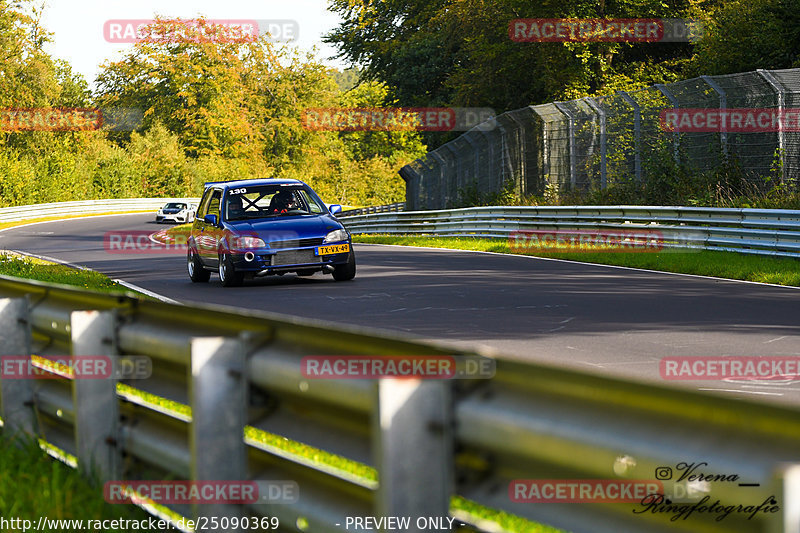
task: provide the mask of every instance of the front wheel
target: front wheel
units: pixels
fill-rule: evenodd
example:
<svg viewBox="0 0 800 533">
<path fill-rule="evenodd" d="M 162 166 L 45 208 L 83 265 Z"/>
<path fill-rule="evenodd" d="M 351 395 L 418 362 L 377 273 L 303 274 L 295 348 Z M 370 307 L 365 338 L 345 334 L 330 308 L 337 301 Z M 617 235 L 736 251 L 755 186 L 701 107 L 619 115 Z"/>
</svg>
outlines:
<svg viewBox="0 0 800 533">
<path fill-rule="evenodd" d="M 236 272 L 235 268 L 229 255 L 224 253 L 219 255 L 219 275 L 221 283 L 224 287 L 233 287 L 242 285 L 244 277 L 243 273 Z"/>
<path fill-rule="evenodd" d="M 334 267 L 333 278 L 337 281 L 345 281 L 352 280 L 356 274 L 356 268 L 355 255 L 352 251 L 349 255 L 347 263 L 341 265 L 337 265 Z"/>
<path fill-rule="evenodd" d="M 196 253 L 189 249 L 187 256 L 187 267 L 190 279 L 193 283 L 207 282 L 209 281 L 211 273 L 203 267 Z"/>
</svg>

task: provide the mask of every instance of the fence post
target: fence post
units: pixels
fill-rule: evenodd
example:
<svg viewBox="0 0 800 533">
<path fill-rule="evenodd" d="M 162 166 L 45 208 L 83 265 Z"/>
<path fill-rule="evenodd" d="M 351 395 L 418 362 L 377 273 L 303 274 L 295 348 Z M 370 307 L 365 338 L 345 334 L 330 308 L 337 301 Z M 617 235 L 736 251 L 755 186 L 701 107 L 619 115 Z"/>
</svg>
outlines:
<svg viewBox="0 0 800 533">
<path fill-rule="evenodd" d="M 636 181 L 639 182 L 642 180 L 641 157 L 641 112 L 640 107 L 636 101 L 625 91 L 618 91 L 618 95 L 622 97 L 627 103 L 633 107 L 634 111 L 634 169 Z"/>
<path fill-rule="evenodd" d="M 419 201 L 419 185 L 420 175 L 412 166 L 412 164 L 417 163 L 418 160 L 413 163 L 405 166 L 399 170 L 399 174 L 406 184 L 406 203 L 408 210 L 415 211 L 419 209 L 420 202 Z"/>
<path fill-rule="evenodd" d="M 702 75 L 701 77 L 719 96 L 719 107 L 721 111 L 727 110 L 727 97 L 725 91 L 710 77 L 706 75 Z M 720 131 L 720 142 L 723 155 L 727 160 L 728 156 L 727 133 L 723 127 Z"/>
<path fill-rule="evenodd" d="M 437 150 L 432 151 L 427 154 L 434 159 L 439 169 L 438 175 L 439 189 L 439 199 L 438 204 L 440 208 L 449 208 L 448 201 L 451 195 L 449 180 L 447 178 L 447 167 L 445 159 L 439 154 Z"/>
<path fill-rule="evenodd" d="M 200 337 L 191 340 L 191 357 L 189 381 L 189 396 L 192 413 L 190 432 L 190 447 L 191 479 L 195 481 L 229 481 L 246 482 L 246 450 L 243 433 L 246 421 L 248 381 L 245 375 L 246 357 L 243 342 L 238 338 Z M 229 503 L 205 503 L 194 506 L 194 517 L 242 517 L 243 506 Z"/>
<path fill-rule="evenodd" d="M 575 116 L 564 106 L 563 102 L 555 102 L 554 104 L 556 108 L 568 118 L 569 149 L 570 167 L 570 186 L 573 190 L 577 185 L 575 143 Z"/>
<path fill-rule="evenodd" d="M 524 153 L 526 145 L 526 139 L 525 128 L 521 121 L 514 116 L 512 112 L 504 113 L 514 124 L 518 137 L 517 149 L 518 147 L 518 152 L 517 156 L 519 160 L 519 173 L 515 178 L 517 183 L 515 185 L 520 197 L 524 197 L 527 191 L 526 187 L 527 179 L 527 159 Z M 509 162 L 511 158 L 510 149 L 509 150 Z M 513 169 L 512 174 L 513 177 Z"/>
<path fill-rule="evenodd" d="M 679 153 L 680 139 L 680 134 L 677 122 L 674 126 L 673 137 L 673 157 L 676 165 L 680 165 L 680 157 Z M 679 103 L 677 99 L 667 88 L 664 84 L 656 84 L 655 86 L 670 102 L 674 109 L 679 109 Z"/>
<path fill-rule="evenodd" d="M 29 368 L 31 352 L 31 331 L 28 296 L 18 298 L 0 298 L 0 356 L 3 356 L 0 378 L 0 394 L 2 398 L 2 409 L 1 413 L 5 435 L 23 434 L 29 436 L 36 436 L 36 416 L 34 406 L 34 394 L 31 379 L 7 379 L 5 356 L 19 357 L 20 362 L 28 361 L 24 371 Z"/>
<path fill-rule="evenodd" d="M 461 185 L 462 178 L 461 167 L 461 158 L 459 158 L 457 152 L 451 145 L 453 141 L 443 144 L 441 148 L 447 151 L 448 156 L 453 163 L 452 168 L 452 187 L 454 200 L 458 201 L 460 193 L 463 188 Z"/>
<path fill-rule="evenodd" d="M 92 376 L 96 379 L 84 379 L 76 374 L 72 382 L 73 403 L 75 412 L 75 439 L 79 469 L 87 476 L 98 475 L 102 481 L 116 480 L 120 478 L 122 457 L 119 442 L 119 411 L 116 388 L 117 380 L 113 374 L 100 380 L 100 376 Z M 72 311 L 70 318 L 70 331 L 73 356 L 108 356 L 110 364 L 109 373 L 119 368 L 116 335 L 116 314 L 113 310 L 104 312 L 94 311 Z"/>
<path fill-rule="evenodd" d="M 606 113 L 598 103 L 592 97 L 585 97 L 584 100 L 590 108 L 596 112 L 599 118 L 599 122 L 600 130 L 599 134 L 600 144 L 600 177 L 601 189 L 605 189 L 607 186 L 607 148 L 606 125 Z"/>
<path fill-rule="evenodd" d="M 773 77 L 771 73 L 763 69 L 758 69 L 757 73 L 775 90 L 777 97 L 779 119 L 778 134 L 778 146 L 781 169 L 781 183 L 786 181 L 785 146 L 785 133 L 783 125 L 783 114 L 785 103 L 785 93 L 779 82 Z"/>
<path fill-rule="evenodd" d="M 444 517 L 449 515 L 450 498 L 454 490 L 454 478 L 452 461 L 453 445 L 453 417 L 450 381 L 435 379 L 380 379 L 376 386 L 378 399 L 373 421 L 373 439 L 379 478 L 376 515 L 381 516 Z M 425 531 L 412 522 L 409 531 Z"/>
</svg>

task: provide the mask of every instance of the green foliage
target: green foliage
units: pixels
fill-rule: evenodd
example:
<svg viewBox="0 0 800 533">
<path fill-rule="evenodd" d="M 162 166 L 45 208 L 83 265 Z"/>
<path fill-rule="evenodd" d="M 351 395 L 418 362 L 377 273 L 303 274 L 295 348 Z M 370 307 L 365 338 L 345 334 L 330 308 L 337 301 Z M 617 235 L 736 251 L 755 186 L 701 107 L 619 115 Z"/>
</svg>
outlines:
<svg viewBox="0 0 800 533">
<path fill-rule="evenodd" d="M 547 43 L 514 42 L 509 37 L 509 22 L 519 18 L 635 18 L 641 17 L 689 18 L 717 4 L 718 0 L 702 3 L 697 0 L 625 0 L 614 2 L 499 0 L 377 0 L 366 2 L 359 0 L 332 0 L 331 7 L 344 20 L 325 39 L 337 46 L 342 57 L 364 66 L 365 77 L 386 82 L 394 91 L 400 103 L 406 106 L 433 106 L 442 105 L 491 107 L 501 111 L 554 100 L 561 100 L 678 79 L 680 69 L 691 57 L 692 45 L 685 43 Z"/>
<path fill-rule="evenodd" d="M 62 132 L 32 131 L 0 133 L 0 201 L 4 206 L 88 198 L 200 195 L 204 181 L 295 176 L 318 188 L 325 199 L 352 205 L 395 202 L 403 198 L 403 185 L 396 171 L 427 151 L 416 132 L 370 132 L 350 133 L 307 129 L 305 122 L 305 109 L 393 105 L 385 85 L 369 83 L 357 87 L 358 71 L 336 72 L 289 47 L 280 47 L 266 40 L 222 43 L 204 39 L 175 42 L 138 42 L 122 60 L 105 64 L 99 76 L 97 94 L 91 95 L 84 80 L 65 63 L 53 60 L 41 50 L 49 37 L 39 26 L 37 10 L 12 7 L 0 0 L 0 42 L 10 55 L 0 67 L 0 105 L 11 107 L 56 106 L 137 108 L 143 112 L 143 122 L 135 132 Z M 160 19 L 154 25 L 165 30 L 181 21 Z M 201 19 L 201 31 L 210 36 L 216 30 L 211 23 Z"/>
<path fill-rule="evenodd" d="M 687 74 L 695 75 L 706 74 L 725 74 L 760 69 L 780 69 L 800 66 L 800 3 L 796 0 L 735 0 L 723 3 L 705 17 L 704 38 L 698 43 Z"/>
</svg>

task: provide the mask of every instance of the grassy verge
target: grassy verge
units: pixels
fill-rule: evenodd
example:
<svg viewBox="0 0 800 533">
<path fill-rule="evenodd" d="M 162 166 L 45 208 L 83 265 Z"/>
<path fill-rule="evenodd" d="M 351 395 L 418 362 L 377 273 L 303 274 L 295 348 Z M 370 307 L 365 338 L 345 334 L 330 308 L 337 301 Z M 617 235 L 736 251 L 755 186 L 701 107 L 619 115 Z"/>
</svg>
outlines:
<svg viewBox="0 0 800 533">
<path fill-rule="evenodd" d="M 96 291 L 110 293 L 120 293 L 131 292 L 130 290 L 116 283 L 101 273 L 89 270 L 81 270 L 58 264 L 15 254 L 3 253 L 0 257 L 0 274 L 39 281 L 69 285 Z"/>
<path fill-rule="evenodd" d="M 0 515 L 6 519 L 17 518 L 31 520 L 35 527 L 40 516 L 56 520 L 84 519 L 98 520 L 121 518 L 131 520 L 146 520 L 150 515 L 140 508 L 129 505 L 113 505 L 105 502 L 101 491 L 72 468 L 61 462 L 52 460 L 42 451 L 37 443 L 30 441 L 18 446 L 5 436 L 0 439 Z M 129 531 L 110 528 L 105 531 Z M 8 529 L 15 531 L 23 529 L 19 527 Z M 70 527 L 63 527 L 61 531 L 67 531 Z"/>
<path fill-rule="evenodd" d="M 780 258 L 742 254 L 731 252 L 713 251 L 685 252 L 669 251 L 645 253 L 614 252 L 540 252 L 527 250 L 523 253 L 511 248 L 507 240 L 482 238 L 359 235 L 353 237 L 354 242 L 364 243 L 414 246 L 507 253 L 629 267 L 661 271 L 700 275 L 790 286 L 800 286 L 800 260 L 789 258 Z"/>
</svg>

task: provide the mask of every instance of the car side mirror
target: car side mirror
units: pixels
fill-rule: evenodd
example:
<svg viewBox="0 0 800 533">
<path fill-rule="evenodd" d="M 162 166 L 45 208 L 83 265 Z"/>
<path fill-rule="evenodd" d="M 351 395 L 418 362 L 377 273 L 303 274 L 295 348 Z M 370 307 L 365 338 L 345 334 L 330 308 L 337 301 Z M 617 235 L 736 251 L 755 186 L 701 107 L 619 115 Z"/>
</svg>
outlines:
<svg viewBox="0 0 800 533">
<path fill-rule="evenodd" d="M 213 226 L 217 226 L 218 220 L 217 215 L 213 214 L 208 214 L 203 217 L 204 222 Z"/>
<path fill-rule="evenodd" d="M 342 206 L 338 204 L 334 204 L 329 207 L 329 209 L 330 213 L 335 216 L 337 215 L 337 214 L 342 212 Z"/>
</svg>

